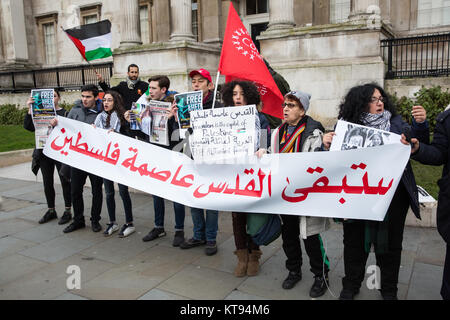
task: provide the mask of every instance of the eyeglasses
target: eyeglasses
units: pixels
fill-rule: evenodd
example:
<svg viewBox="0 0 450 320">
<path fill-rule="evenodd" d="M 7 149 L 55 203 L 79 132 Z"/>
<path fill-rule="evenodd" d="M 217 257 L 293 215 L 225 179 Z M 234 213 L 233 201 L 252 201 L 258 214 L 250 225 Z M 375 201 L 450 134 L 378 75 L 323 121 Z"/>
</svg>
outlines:
<svg viewBox="0 0 450 320">
<path fill-rule="evenodd" d="M 381 96 L 380 98 L 372 97 L 371 99 L 371 103 L 376 103 L 380 102 L 384 103 L 385 102 L 385 98 Z"/>
<path fill-rule="evenodd" d="M 296 107 L 297 105 L 298 104 L 288 103 L 284 103 L 281 105 L 283 109 L 284 108 L 286 107 L 286 106 L 291 109 Z"/>
</svg>

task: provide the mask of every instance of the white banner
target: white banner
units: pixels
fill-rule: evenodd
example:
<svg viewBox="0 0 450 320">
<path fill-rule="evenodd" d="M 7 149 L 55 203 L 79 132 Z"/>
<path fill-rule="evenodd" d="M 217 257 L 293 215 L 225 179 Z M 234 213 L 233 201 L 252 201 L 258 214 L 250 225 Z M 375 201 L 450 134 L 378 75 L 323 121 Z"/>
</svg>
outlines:
<svg viewBox="0 0 450 320">
<path fill-rule="evenodd" d="M 409 158 L 411 148 L 398 143 L 371 148 L 340 151 L 282 154 L 273 154 L 265 156 L 260 160 L 252 158 L 249 165 L 240 160 L 235 164 L 195 164 L 193 160 L 181 153 L 175 152 L 112 132 L 90 126 L 81 122 L 59 117 L 59 124 L 51 133 L 44 151 L 45 155 L 69 165 L 148 193 L 152 194 L 193 207 L 225 211 L 235 211 L 300 215 L 374 220 L 383 220 Z"/>
</svg>

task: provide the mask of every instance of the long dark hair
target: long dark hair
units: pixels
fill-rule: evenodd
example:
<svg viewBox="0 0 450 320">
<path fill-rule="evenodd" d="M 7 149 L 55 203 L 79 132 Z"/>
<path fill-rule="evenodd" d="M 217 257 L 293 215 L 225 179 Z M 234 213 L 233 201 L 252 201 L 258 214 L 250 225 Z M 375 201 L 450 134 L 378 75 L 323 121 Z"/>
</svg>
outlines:
<svg viewBox="0 0 450 320">
<path fill-rule="evenodd" d="M 242 87 L 246 101 L 248 105 L 254 105 L 258 106 L 261 101 L 260 95 L 256 86 L 252 82 L 246 81 L 240 81 L 236 80 L 225 84 L 221 90 L 222 96 L 223 101 L 225 106 L 234 106 L 233 97 L 233 90 L 237 84 Z"/>
<path fill-rule="evenodd" d="M 390 100 L 387 94 L 380 86 L 375 83 L 369 83 L 367 84 L 361 85 L 351 88 L 345 97 L 343 102 L 339 105 L 339 114 L 338 118 L 343 120 L 357 124 L 362 124 L 360 119 L 362 112 L 369 112 L 369 104 L 371 100 L 373 94 L 376 89 L 380 92 L 384 100 L 384 109 L 390 112 L 394 117 L 397 113 L 394 105 L 392 105 Z"/>
<path fill-rule="evenodd" d="M 112 112 L 116 112 L 119 118 L 122 125 L 126 123 L 126 121 L 124 115 L 125 111 L 123 99 L 121 95 L 117 92 L 112 90 L 110 90 L 105 93 L 105 97 L 108 94 L 112 96 L 113 98 L 114 103 L 112 111 L 108 115 L 107 119 L 106 120 L 106 127 L 110 127 L 110 122 L 111 114 Z"/>
</svg>

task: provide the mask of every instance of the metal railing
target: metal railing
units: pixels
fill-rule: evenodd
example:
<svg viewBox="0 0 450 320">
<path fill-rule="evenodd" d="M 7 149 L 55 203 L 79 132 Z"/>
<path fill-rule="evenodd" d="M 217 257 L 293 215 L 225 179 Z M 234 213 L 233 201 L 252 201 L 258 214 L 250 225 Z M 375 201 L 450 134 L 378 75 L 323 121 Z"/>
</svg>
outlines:
<svg viewBox="0 0 450 320">
<path fill-rule="evenodd" d="M 382 55 L 387 66 L 386 79 L 424 77 L 429 77 L 450 76 L 450 33 L 441 33 L 439 34 L 432 34 L 402 38 L 386 39 L 381 41 L 381 45 Z"/>
<path fill-rule="evenodd" d="M 26 92 L 32 89 L 41 88 L 57 88 L 61 90 L 78 90 L 83 86 L 89 84 L 98 84 L 98 79 L 92 67 L 88 65 L 75 65 L 69 66 L 53 68 L 6 72 L 0 72 L 0 93 L 6 93 L 11 92 L 13 93 Z M 102 75 L 106 83 L 110 84 L 110 79 L 113 74 L 113 62 L 93 65 L 96 71 Z"/>
</svg>

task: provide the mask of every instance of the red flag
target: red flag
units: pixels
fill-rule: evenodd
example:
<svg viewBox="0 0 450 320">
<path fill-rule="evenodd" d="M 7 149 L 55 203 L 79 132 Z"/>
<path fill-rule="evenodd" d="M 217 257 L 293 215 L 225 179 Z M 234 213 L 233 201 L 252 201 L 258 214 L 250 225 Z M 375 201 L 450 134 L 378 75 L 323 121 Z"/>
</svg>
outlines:
<svg viewBox="0 0 450 320">
<path fill-rule="evenodd" d="M 263 105 L 262 112 L 278 118 L 283 118 L 282 104 L 284 99 L 268 69 L 263 59 L 260 55 L 249 34 L 239 17 L 232 4 L 230 2 L 227 24 L 225 32 L 219 65 L 219 72 L 226 76 L 226 82 L 230 82 L 234 79 L 240 79 L 254 82 L 257 87 L 260 94 Z"/>
</svg>

